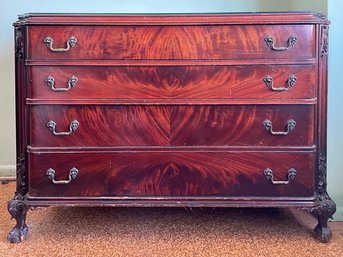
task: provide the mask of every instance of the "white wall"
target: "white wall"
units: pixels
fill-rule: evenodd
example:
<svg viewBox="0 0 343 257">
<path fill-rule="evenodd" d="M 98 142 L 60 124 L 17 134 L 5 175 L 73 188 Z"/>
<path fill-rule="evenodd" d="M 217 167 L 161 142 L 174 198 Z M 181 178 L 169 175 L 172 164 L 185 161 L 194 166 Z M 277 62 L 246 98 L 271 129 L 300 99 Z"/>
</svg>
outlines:
<svg viewBox="0 0 343 257">
<path fill-rule="evenodd" d="M 295 11 L 309 11 L 317 12 L 325 14 L 327 14 L 327 0 L 290 0 L 290 10 Z"/>
<path fill-rule="evenodd" d="M 343 88 L 340 84 L 340 75 L 343 62 L 341 47 L 343 43 L 343 37 L 342 28 L 343 20 L 340 12 L 343 8 L 343 0 L 329 0 L 329 8 L 327 8 L 327 0 L 286 0 L 282 1 L 268 0 L 244 0 L 240 1 L 230 0 L 143 0 L 125 0 L 98 0 L 94 1 L 86 0 L 60 0 L 56 1 L 38 0 L 19 0 L 14 2 L 0 0 L 0 76 L 1 80 L 0 89 L 0 116 L 1 120 L 0 129 L 0 175 L 10 174 L 14 175 L 15 153 L 14 74 L 13 37 L 12 23 L 16 20 L 16 15 L 31 12 L 62 12 L 71 13 L 75 12 L 104 13 L 147 13 L 162 12 L 166 13 L 181 12 L 204 12 L 285 11 L 293 10 L 300 11 L 312 11 L 326 13 L 328 11 L 332 24 L 330 33 L 329 80 L 328 148 L 328 170 L 329 192 L 338 205 L 338 210 L 334 217 L 343 221 L 343 157 L 340 150 L 343 143 L 343 117 L 341 113 L 343 109 Z"/>
<path fill-rule="evenodd" d="M 343 87 L 342 83 L 343 53 L 342 49 L 343 43 L 343 16 L 341 11 L 343 10 L 343 0 L 328 0 L 328 13 L 331 24 L 329 34 L 329 89 L 328 112 L 328 177 L 329 191 L 337 206 L 337 211 L 334 217 L 338 220 L 343 220 L 343 153 L 342 149 L 343 143 Z"/>
</svg>

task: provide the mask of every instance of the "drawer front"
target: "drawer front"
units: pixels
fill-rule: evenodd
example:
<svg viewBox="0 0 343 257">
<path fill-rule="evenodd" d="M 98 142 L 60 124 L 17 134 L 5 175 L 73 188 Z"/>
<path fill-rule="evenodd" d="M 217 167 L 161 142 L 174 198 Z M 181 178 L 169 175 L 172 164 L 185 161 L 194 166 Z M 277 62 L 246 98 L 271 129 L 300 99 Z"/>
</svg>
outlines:
<svg viewBox="0 0 343 257">
<path fill-rule="evenodd" d="M 300 59 L 315 58 L 315 27 L 310 25 L 207 25 L 205 26 L 33 26 L 29 27 L 29 46 L 28 59 L 35 59 L 132 59 L 151 60 L 156 59 L 169 60 L 192 59 L 209 59 L 264 58 Z M 278 51 L 272 50 L 270 41 L 269 46 L 266 42 L 266 36 L 271 36 L 275 47 L 290 47 L 285 51 Z M 59 48 L 65 48 L 65 52 L 54 52 Z M 52 40 L 45 44 L 47 36 Z M 292 41 L 292 36 L 297 37 L 296 42 Z M 75 38 L 70 41 L 71 36 Z"/>
<path fill-rule="evenodd" d="M 50 105 L 38 105 L 30 107 L 30 145 L 35 146 L 52 146 L 57 147 L 80 146 L 227 146 L 312 146 L 314 142 L 314 105 L 282 105 L 278 106 L 250 105 L 243 106 L 215 105 L 165 105 L 161 106 L 153 105 L 122 106 L 110 105 L 104 106 L 100 105 L 86 106 L 72 105 L 68 106 Z M 273 135 L 273 133 L 280 133 L 285 135 Z M 59 133 L 69 133 L 61 135 Z"/>
<path fill-rule="evenodd" d="M 119 196 L 213 196 L 274 197 L 282 196 L 293 197 L 308 197 L 313 196 L 314 186 L 314 153 L 308 153 L 234 152 L 138 152 L 50 153 L 29 154 L 29 196 L 36 197 Z"/>
<path fill-rule="evenodd" d="M 32 66 L 30 74 L 30 84 L 29 97 L 36 99 L 97 99 L 101 98 L 108 99 L 215 99 L 259 98 L 280 99 L 290 98 L 307 99 L 316 97 L 316 65 L 251 65 L 246 66 L 153 66 L 111 67 L 51 66 Z"/>
</svg>

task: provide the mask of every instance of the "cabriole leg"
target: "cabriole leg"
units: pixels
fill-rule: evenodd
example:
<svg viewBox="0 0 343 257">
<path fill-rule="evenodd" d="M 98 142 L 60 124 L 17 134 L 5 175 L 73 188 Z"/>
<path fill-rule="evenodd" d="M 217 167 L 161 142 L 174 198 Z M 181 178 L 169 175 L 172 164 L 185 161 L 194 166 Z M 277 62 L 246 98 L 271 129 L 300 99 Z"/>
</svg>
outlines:
<svg viewBox="0 0 343 257">
<path fill-rule="evenodd" d="M 315 207 L 311 208 L 311 212 L 316 216 L 318 220 L 318 224 L 314 230 L 315 234 L 321 242 L 326 243 L 331 239 L 332 235 L 331 229 L 328 226 L 328 219 L 331 218 L 336 211 L 336 206 L 335 204 L 327 192 L 327 171 L 326 158 L 324 154 L 319 154 L 319 165 L 317 177 L 317 193 L 316 191 L 317 199 L 317 203 Z"/>
</svg>

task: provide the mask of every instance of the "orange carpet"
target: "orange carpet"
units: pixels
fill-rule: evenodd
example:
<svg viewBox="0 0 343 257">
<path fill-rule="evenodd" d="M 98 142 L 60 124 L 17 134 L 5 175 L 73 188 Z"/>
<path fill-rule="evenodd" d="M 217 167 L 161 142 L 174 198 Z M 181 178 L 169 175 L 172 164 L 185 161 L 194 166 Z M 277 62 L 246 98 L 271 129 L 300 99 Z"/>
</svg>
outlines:
<svg viewBox="0 0 343 257">
<path fill-rule="evenodd" d="M 178 256 L 282 256 L 343 256 L 343 222 L 330 222 L 334 235 L 329 244 L 320 243 L 309 233 L 314 225 L 312 221 L 305 219 L 304 225 L 300 225 L 295 217 L 289 212 L 276 209 L 226 209 L 222 208 L 212 209 L 154 208 L 58 208 L 52 207 L 28 212 L 27 220 L 29 228 L 27 240 L 19 244 L 9 244 L 5 238 L 16 220 L 10 220 L 10 216 L 7 210 L 7 201 L 13 196 L 14 188 L 14 182 L 0 186 L 0 256 L 126 256 L 146 256 L 151 257 Z"/>
</svg>

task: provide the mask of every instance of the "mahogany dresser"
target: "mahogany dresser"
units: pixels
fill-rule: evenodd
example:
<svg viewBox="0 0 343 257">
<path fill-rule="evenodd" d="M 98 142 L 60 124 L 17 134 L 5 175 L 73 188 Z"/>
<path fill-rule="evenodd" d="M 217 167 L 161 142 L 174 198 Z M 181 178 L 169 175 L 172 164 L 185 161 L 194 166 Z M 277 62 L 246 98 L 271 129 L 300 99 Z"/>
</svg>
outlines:
<svg viewBox="0 0 343 257">
<path fill-rule="evenodd" d="M 8 236 L 9 242 L 21 242 L 28 232 L 25 217 L 28 209 L 45 206 L 110 206 L 227 207 L 294 207 L 312 212 L 319 219 L 314 234 L 323 242 L 328 242 L 332 234 L 326 222 L 337 209 L 326 191 L 326 139 L 328 20 L 322 15 L 310 13 L 239 13 L 233 14 L 152 15 L 38 14 L 21 15 L 15 24 L 17 151 L 17 187 L 15 195 L 8 205 L 8 210 L 17 223 Z"/>
</svg>

